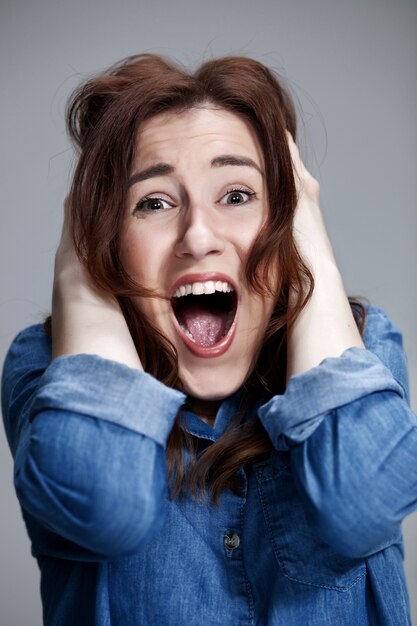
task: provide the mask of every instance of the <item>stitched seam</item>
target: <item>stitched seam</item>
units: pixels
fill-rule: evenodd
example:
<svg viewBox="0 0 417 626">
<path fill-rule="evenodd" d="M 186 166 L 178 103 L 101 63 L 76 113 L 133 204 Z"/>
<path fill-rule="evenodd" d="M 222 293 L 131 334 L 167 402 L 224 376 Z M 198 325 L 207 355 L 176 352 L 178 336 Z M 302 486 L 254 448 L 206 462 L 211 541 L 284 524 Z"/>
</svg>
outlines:
<svg viewBox="0 0 417 626">
<path fill-rule="evenodd" d="M 254 626 L 254 613 L 255 613 L 253 596 L 251 587 L 250 582 L 247 576 L 244 559 L 244 553 L 242 549 L 242 557 L 241 561 L 246 590 L 248 599 L 249 611 L 249 617 L 248 626 Z M 248 477 L 245 472 L 246 488 L 246 492 L 245 499 L 241 498 L 240 511 L 240 526 L 243 534 L 245 511 L 247 500 L 247 493 L 249 485 L 248 482 Z M 245 471 L 242 469 L 243 473 Z"/>
<path fill-rule="evenodd" d="M 401 595 L 401 605 L 404 611 L 405 615 L 406 615 L 408 616 L 408 620 L 410 620 L 409 612 L 409 608 L 407 603 L 404 597 L 404 591 Z M 377 573 L 376 573 L 374 569 L 372 572 L 372 576 L 377 580 L 379 587 L 380 583 L 379 578 Z M 408 622 L 409 626 L 412 626 L 411 621 Z"/>
<path fill-rule="evenodd" d="M 352 581 L 347 585 L 342 586 L 332 585 L 328 585 L 324 583 L 317 583 L 306 581 L 304 581 L 290 575 L 287 570 L 280 556 L 280 551 L 275 540 L 270 517 L 261 485 L 260 475 L 259 477 L 257 473 L 257 486 L 263 512 L 270 537 L 270 540 L 278 563 L 285 577 L 291 580 L 304 585 L 333 590 L 341 592 L 345 592 L 355 585 L 358 581 L 366 575 L 366 568 Z"/>
</svg>

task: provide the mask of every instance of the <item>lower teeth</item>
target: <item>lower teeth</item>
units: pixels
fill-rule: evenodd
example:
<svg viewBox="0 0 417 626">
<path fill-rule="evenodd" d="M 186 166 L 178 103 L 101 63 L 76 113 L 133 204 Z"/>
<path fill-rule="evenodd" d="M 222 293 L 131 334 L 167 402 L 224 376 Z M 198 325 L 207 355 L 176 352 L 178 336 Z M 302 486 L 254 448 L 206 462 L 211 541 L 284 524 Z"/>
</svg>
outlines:
<svg viewBox="0 0 417 626">
<path fill-rule="evenodd" d="M 195 343 L 196 343 L 194 338 L 193 337 L 191 333 L 188 329 L 181 325 L 182 328 L 186 336 L 190 339 Z"/>
</svg>

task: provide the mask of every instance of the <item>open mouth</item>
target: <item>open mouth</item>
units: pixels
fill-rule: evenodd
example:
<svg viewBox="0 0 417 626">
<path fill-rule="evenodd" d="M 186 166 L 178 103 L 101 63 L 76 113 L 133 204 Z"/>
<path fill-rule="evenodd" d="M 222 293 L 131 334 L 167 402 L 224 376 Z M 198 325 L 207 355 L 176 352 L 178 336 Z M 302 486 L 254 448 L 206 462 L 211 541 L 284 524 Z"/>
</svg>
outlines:
<svg viewBox="0 0 417 626">
<path fill-rule="evenodd" d="M 185 343 L 195 351 L 205 350 L 219 346 L 223 346 L 227 349 L 227 337 L 232 334 L 231 330 L 236 316 L 237 306 L 237 294 L 232 285 L 226 281 L 210 281 L 192 282 L 180 285 L 175 291 L 171 300 L 172 309 Z"/>
</svg>

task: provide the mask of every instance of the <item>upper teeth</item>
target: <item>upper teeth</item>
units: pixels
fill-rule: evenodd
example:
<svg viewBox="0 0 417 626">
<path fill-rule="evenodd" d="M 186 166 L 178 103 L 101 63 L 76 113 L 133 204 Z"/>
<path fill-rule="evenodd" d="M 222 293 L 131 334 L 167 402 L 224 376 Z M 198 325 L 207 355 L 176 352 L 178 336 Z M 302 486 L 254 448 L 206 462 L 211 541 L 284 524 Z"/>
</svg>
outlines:
<svg viewBox="0 0 417 626">
<path fill-rule="evenodd" d="M 211 294 L 217 292 L 230 292 L 234 290 L 231 284 L 227 282 L 223 281 L 207 281 L 203 282 L 196 282 L 184 284 L 178 287 L 172 296 L 176 298 L 191 294 L 196 295 Z"/>
</svg>

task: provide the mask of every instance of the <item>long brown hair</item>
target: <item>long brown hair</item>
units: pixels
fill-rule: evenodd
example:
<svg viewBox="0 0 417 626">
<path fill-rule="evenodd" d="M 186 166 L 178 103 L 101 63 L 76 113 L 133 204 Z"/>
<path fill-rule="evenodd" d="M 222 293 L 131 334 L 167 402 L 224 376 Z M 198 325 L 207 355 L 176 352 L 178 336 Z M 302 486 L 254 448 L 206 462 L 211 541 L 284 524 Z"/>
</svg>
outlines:
<svg viewBox="0 0 417 626">
<path fill-rule="evenodd" d="M 70 99 L 67 112 L 68 131 L 78 150 L 79 157 L 69 196 L 69 204 L 76 248 L 92 279 L 99 287 L 115 295 L 118 299 L 145 370 L 169 386 L 181 388 L 175 348 L 141 313 L 133 303 L 133 296 L 151 295 L 127 275 L 120 260 L 119 239 L 125 217 L 128 184 L 137 132 L 143 122 L 162 112 L 186 110 L 207 103 L 232 112 L 247 122 L 255 132 L 264 156 L 266 183 L 270 209 L 269 218 L 254 243 L 246 268 L 246 277 L 249 285 L 260 294 L 273 294 L 276 302 L 254 370 L 245 384 L 241 407 L 226 433 L 217 441 L 199 452 L 179 416 L 168 440 L 167 453 L 168 476 L 174 497 L 187 488 L 197 494 L 209 486 L 214 502 L 225 487 L 236 489 L 235 474 L 238 469 L 270 453 L 271 444 L 259 421 L 242 419 L 255 400 L 264 395 L 284 393 L 286 373 L 286 332 L 309 299 L 314 285 L 312 274 L 298 254 L 292 235 L 292 225 L 297 199 L 291 159 L 286 137 L 287 129 L 296 138 L 296 116 L 291 99 L 280 79 L 258 61 L 242 57 L 229 57 L 208 61 L 192 74 L 158 55 L 138 55 L 124 60 L 81 86 Z M 271 284 L 269 268 L 278 263 L 280 278 L 278 284 Z M 287 302 L 290 289 L 296 296 L 290 309 Z M 191 462 L 184 464 L 184 448 L 191 454 Z"/>
</svg>

